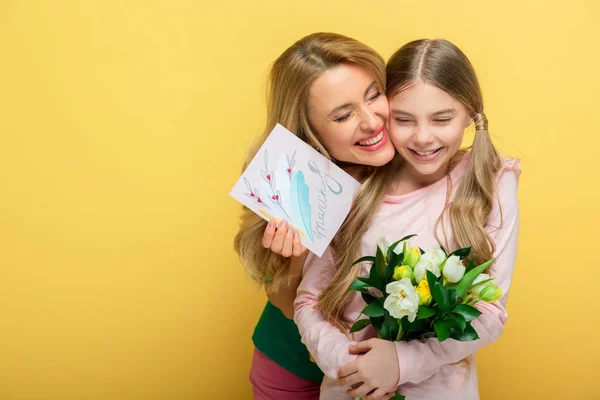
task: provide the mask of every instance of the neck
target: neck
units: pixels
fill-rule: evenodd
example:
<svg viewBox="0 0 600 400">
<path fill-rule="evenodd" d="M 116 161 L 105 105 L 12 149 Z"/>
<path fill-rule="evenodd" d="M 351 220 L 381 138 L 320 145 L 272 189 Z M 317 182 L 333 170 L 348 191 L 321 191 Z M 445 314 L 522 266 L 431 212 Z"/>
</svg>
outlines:
<svg viewBox="0 0 600 400">
<path fill-rule="evenodd" d="M 447 163 L 441 166 L 436 172 L 432 174 L 426 175 L 421 174 L 409 164 L 405 162 L 405 167 L 401 170 L 400 174 L 401 178 L 404 182 L 409 182 L 414 188 L 416 190 L 426 187 L 438 181 L 443 178 L 448 174 L 449 170 L 449 164 Z"/>
</svg>

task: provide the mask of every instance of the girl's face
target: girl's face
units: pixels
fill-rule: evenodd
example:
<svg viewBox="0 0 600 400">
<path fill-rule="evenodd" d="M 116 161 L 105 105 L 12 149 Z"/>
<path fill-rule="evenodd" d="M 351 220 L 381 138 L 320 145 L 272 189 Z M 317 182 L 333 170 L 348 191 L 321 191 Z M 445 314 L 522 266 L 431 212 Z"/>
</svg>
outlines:
<svg viewBox="0 0 600 400">
<path fill-rule="evenodd" d="M 395 151 L 388 137 L 386 126 L 389 114 L 388 101 L 373 76 L 361 67 L 349 64 L 343 64 L 322 74 L 311 84 L 308 118 L 318 137 L 334 159 L 350 163 L 375 166 L 380 166 L 386 164 L 394 157 Z"/>
<path fill-rule="evenodd" d="M 390 138 L 399 154 L 408 162 L 408 173 L 418 180 L 427 183 L 432 183 L 446 175 L 448 163 L 459 149 L 463 138 L 465 128 L 469 126 L 471 119 L 469 113 L 462 103 L 444 91 L 419 79 L 413 82 L 409 87 L 389 99 L 391 117 L 389 125 Z"/>
</svg>

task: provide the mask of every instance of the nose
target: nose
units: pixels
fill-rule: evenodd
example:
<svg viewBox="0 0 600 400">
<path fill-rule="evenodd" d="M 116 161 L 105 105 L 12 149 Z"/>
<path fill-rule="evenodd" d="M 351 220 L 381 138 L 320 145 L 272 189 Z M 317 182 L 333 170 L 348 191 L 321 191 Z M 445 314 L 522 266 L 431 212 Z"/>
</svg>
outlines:
<svg viewBox="0 0 600 400">
<path fill-rule="evenodd" d="M 375 112 L 368 107 L 365 107 L 363 111 L 360 125 L 361 129 L 366 132 L 370 132 L 374 131 L 381 126 L 382 121 L 376 114 Z"/>
<path fill-rule="evenodd" d="M 427 126 L 424 126 L 420 124 L 416 124 L 415 131 L 413 137 L 414 144 L 423 149 L 432 144 L 434 140 L 434 136 L 430 131 Z"/>
</svg>

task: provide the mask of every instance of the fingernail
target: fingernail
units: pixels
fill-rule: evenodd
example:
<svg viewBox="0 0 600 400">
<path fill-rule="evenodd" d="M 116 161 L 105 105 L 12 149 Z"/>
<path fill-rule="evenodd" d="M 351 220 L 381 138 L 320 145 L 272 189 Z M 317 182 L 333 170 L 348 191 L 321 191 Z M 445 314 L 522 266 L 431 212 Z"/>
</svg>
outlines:
<svg viewBox="0 0 600 400">
<path fill-rule="evenodd" d="M 299 235 L 298 231 L 294 231 L 294 237 L 295 239 L 299 239 Z"/>
<path fill-rule="evenodd" d="M 270 228 L 274 228 L 276 225 L 276 224 L 275 220 L 270 220 L 268 224 L 269 229 Z"/>
<path fill-rule="evenodd" d="M 288 226 L 287 231 L 288 234 L 292 234 L 294 231 L 292 226 L 290 226 L 292 225 Z"/>
<path fill-rule="evenodd" d="M 283 220 L 280 225 L 280 228 L 286 228 L 288 225 L 287 221 L 285 220 Z"/>
</svg>

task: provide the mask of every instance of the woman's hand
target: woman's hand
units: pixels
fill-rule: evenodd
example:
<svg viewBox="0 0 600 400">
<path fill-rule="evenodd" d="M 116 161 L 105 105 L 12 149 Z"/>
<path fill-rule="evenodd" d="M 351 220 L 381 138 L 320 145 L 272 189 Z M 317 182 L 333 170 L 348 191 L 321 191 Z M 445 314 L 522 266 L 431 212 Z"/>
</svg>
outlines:
<svg viewBox="0 0 600 400">
<path fill-rule="evenodd" d="M 264 232 L 262 241 L 263 247 L 269 249 L 275 253 L 287 257 L 295 256 L 298 257 L 304 254 L 307 250 L 302 244 L 300 240 L 300 236 L 296 230 L 284 220 L 279 223 L 279 225 L 272 219 L 267 225 Z"/>
</svg>

